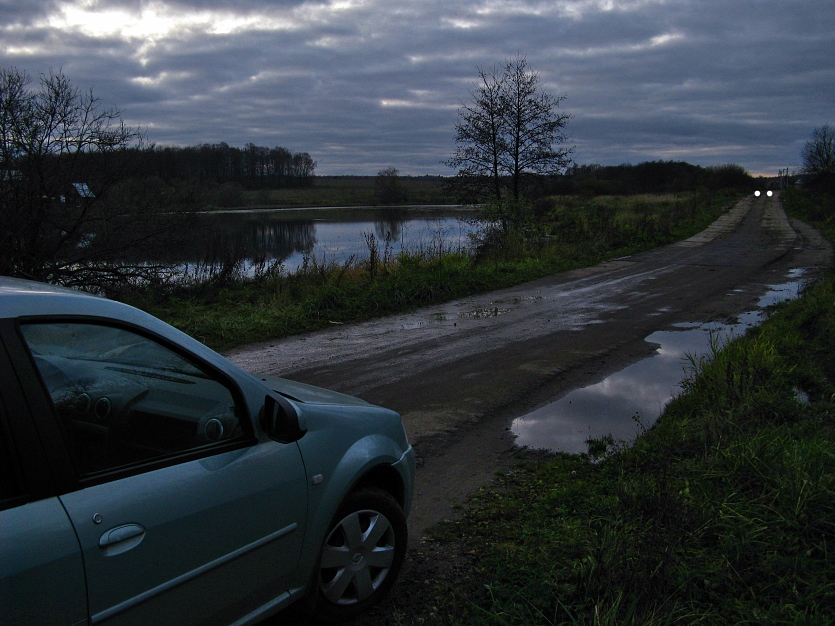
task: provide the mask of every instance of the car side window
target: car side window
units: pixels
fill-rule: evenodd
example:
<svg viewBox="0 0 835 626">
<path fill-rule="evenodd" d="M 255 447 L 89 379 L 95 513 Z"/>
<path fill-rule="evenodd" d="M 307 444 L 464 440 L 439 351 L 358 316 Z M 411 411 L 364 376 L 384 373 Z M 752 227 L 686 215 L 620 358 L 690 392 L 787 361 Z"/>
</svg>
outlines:
<svg viewBox="0 0 835 626">
<path fill-rule="evenodd" d="M 82 476 L 231 441 L 243 437 L 240 420 L 242 412 L 229 388 L 215 374 L 151 339 L 125 329 L 92 323 L 29 323 L 21 325 L 21 331 L 52 402 L 78 469 Z"/>
</svg>

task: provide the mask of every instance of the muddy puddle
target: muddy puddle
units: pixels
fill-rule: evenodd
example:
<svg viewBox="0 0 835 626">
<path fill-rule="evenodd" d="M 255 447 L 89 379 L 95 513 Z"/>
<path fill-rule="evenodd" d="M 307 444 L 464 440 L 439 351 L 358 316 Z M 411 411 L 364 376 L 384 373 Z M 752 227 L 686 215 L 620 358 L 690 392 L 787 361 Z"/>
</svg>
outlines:
<svg viewBox="0 0 835 626">
<path fill-rule="evenodd" d="M 477 308 L 470 310 L 458 312 L 454 311 L 444 311 L 432 313 L 429 319 L 419 320 L 412 320 L 397 324 L 400 330 L 409 330 L 422 329 L 437 324 L 458 326 L 456 320 L 470 319 L 475 320 L 491 318 L 497 317 L 510 311 L 510 308 L 491 307 Z"/>
<path fill-rule="evenodd" d="M 757 310 L 741 314 L 733 324 L 695 322 L 674 325 L 671 330 L 657 331 L 645 338 L 647 342 L 658 345 L 655 354 L 635 363 L 597 383 L 571 392 L 562 398 L 513 421 L 512 428 L 518 446 L 560 452 L 579 453 L 588 451 L 587 440 L 600 438 L 610 434 L 617 440 L 629 442 L 644 428 L 648 428 L 660 415 L 665 405 L 681 391 L 680 383 L 692 368 L 691 361 L 709 355 L 712 343 L 721 345 L 763 321 L 766 307 L 797 297 L 803 287 L 802 269 L 790 271 L 787 283 L 769 286 L 767 293 L 760 298 Z"/>
</svg>

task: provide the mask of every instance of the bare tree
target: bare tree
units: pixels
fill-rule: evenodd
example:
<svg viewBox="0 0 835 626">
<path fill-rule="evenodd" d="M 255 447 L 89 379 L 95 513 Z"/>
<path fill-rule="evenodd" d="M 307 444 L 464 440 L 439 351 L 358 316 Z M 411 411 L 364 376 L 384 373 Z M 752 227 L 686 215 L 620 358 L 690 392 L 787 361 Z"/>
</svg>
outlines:
<svg viewBox="0 0 835 626">
<path fill-rule="evenodd" d="M 563 130 L 572 116 L 557 113 L 558 106 L 566 97 L 554 97 L 541 89 L 539 74 L 528 69 L 526 57 L 517 57 L 507 62 L 505 70 L 503 96 L 506 103 L 504 107 L 504 132 L 506 136 L 503 168 L 510 176 L 513 199 L 520 198 L 522 177 L 527 173 L 550 175 L 561 173 L 570 162 L 571 148 L 560 147 L 568 140 Z"/>
<path fill-rule="evenodd" d="M 488 69 L 478 68 L 480 81 L 471 93 L 472 103 L 463 103 L 456 126 L 456 150 L 446 164 L 459 170 L 457 177 L 460 185 L 476 192 L 485 187 L 490 190 L 490 195 L 497 199 L 501 197 L 503 171 L 501 166 L 506 149 L 504 130 L 506 102 L 503 91 L 503 78 L 494 66 Z"/>
<path fill-rule="evenodd" d="M 561 173 L 570 162 L 571 148 L 563 147 L 567 139 L 564 130 L 571 116 L 558 113 L 559 106 L 566 96 L 554 97 L 542 89 L 539 74 L 530 70 L 525 57 L 518 56 L 507 61 L 500 75 L 496 68 L 478 69 L 480 79 L 471 93 L 471 102 L 462 104 L 456 126 L 456 150 L 446 164 L 459 170 L 456 178 L 461 188 L 480 196 L 501 200 L 506 188 L 516 201 L 522 194 L 525 175 L 547 175 Z"/>
<path fill-rule="evenodd" d="M 71 285 L 105 289 L 110 285 L 153 274 L 154 268 L 136 255 L 159 240 L 159 235 L 169 231 L 181 199 L 166 185 L 128 184 L 125 174 L 129 163 L 143 145 L 141 131 L 125 126 L 118 110 L 102 108 L 92 93 L 79 90 L 61 73 L 41 74 L 34 89 L 30 76 L 15 69 L 0 70 L 0 273 Z"/>
<path fill-rule="evenodd" d="M 801 154 L 803 161 L 802 171 L 810 185 L 830 191 L 835 187 L 835 130 L 828 123 L 814 129 L 812 137 L 804 146 Z"/>
</svg>

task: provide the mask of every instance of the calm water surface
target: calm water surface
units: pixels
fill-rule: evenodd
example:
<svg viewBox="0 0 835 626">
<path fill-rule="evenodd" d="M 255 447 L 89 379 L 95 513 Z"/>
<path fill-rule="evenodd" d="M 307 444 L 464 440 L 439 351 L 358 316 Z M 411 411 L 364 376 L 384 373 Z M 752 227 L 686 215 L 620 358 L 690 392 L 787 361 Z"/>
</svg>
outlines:
<svg viewBox="0 0 835 626">
<path fill-rule="evenodd" d="M 286 271 L 293 272 L 308 261 L 345 263 L 351 256 L 358 261 L 369 259 L 368 235 L 374 235 L 381 258 L 388 242 L 390 254 L 395 257 L 401 251 L 419 252 L 435 250 L 442 246 L 446 250 L 466 249 L 470 244 L 469 234 L 475 232 L 475 226 L 471 223 L 475 213 L 456 207 L 430 207 L 384 208 L 364 207 L 360 208 L 286 209 L 218 212 L 199 216 L 199 236 L 194 237 L 192 245 L 176 251 L 167 260 L 182 263 L 216 263 L 228 260 L 243 260 L 247 267 L 260 260 L 281 263 Z"/>
</svg>

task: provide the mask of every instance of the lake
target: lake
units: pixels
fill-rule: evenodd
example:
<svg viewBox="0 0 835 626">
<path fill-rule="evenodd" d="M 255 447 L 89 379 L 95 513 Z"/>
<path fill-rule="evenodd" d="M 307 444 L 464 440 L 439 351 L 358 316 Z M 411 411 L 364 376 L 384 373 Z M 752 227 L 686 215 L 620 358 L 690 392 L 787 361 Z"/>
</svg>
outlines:
<svg viewBox="0 0 835 626">
<path fill-rule="evenodd" d="M 470 234 L 475 232 L 474 211 L 454 206 L 412 206 L 401 208 L 381 208 L 377 207 L 234 210 L 200 214 L 197 220 L 196 231 L 189 244 L 171 252 L 166 261 L 182 264 L 218 264 L 231 261 L 242 261 L 245 273 L 251 273 L 253 266 L 264 261 L 282 264 L 287 272 L 293 273 L 307 261 L 345 263 L 351 256 L 356 261 L 368 260 L 369 256 L 368 236 L 373 235 L 376 240 L 379 256 L 383 256 L 387 240 L 391 257 L 403 251 L 418 252 L 435 252 L 441 247 L 446 250 L 466 249 L 471 245 Z"/>
</svg>

